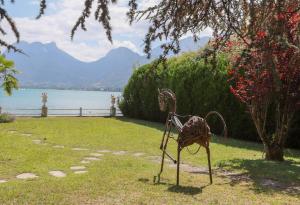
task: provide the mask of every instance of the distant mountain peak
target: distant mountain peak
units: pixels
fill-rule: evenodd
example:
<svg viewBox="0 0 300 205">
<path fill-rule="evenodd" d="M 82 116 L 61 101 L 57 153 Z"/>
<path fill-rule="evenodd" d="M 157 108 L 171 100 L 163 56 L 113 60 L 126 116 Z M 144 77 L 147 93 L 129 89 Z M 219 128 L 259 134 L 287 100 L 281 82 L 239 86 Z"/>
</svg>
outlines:
<svg viewBox="0 0 300 205">
<path fill-rule="evenodd" d="M 133 51 L 126 47 L 120 47 L 110 50 L 107 55 L 94 62 L 83 62 L 73 57 L 64 51 L 58 48 L 54 42 L 45 43 L 35 42 L 29 43 L 23 41 L 16 45 L 16 46 L 24 51 L 26 55 L 11 52 L 6 55 L 8 59 L 14 60 L 17 69 L 22 72 L 18 76 L 21 87 L 50 88 L 73 88 L 77 89 L 122 88 L 127 83 L 133 71 L 134 65 L 142 65 L 151 61 L 145 57 Z M 202 38 L 195 44 L 192 38 L 186 38 L 181 41 L 182 52 L 198 49 L 206 44 L 209 38 L 208 39 Z M 154 57 L 161 54 L 162 52 L 161 48 L 155 48 L 151 51 Z"/>
<path fill-rule="evenodd" d="M 126 47 L 117 47 L 119 48 L 115 48 L 109 51 L 106 56 L 111 55 L 116 55 L 129 53 L 139 55 L 139 54 Z"/>
</svg>

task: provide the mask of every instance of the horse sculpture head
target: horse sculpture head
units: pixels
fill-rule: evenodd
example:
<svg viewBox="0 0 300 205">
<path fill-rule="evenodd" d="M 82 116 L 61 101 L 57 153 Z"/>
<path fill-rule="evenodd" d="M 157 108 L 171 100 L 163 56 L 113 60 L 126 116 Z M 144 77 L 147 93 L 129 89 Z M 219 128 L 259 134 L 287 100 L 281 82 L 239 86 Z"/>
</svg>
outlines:
<svg viewBox="0 0 300 205">
<path fill-rule="evenodd" d="M 176 111 L 176 96 L 174 92 L 172 90 L 168 89 L 158 89 L 158 98 L 159 106 L 161 111 L 166 111 L 168 107 L 169 108 L 169 112 L 171 112 L 175 113 Z"/>
</svg>

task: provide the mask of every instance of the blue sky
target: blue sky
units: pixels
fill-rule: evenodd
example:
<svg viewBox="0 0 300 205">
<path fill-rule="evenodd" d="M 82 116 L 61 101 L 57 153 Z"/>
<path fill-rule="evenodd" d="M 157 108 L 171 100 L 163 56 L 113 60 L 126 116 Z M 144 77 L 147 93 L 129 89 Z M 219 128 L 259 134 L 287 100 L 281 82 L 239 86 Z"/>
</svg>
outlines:
<svg viewBox="0 0 300 205">
<path fill-rule="evenodd" d="M 17 1 L 13 4 L 9 3 L 9 1 L 6 1 L 5 6 L 4 6 L 10 14 L 11 15 L 15 17 L 33 17 L 37 15 L 38 8 L 38 4 L 33 1 L 29 0 L 15 0 Z"/>
<path fill-rule="evenodd" d="M 96 22 L 92 18 L 87 22 L 88 32 L 84 32 L 79 30 L 76 34 L 74 41 L 70 41 L 70 33 L 71 29 L 81 12 L 84 0 L 47 0 L 48 6 L 46 11 L 46 15 L 39 20 L 34 20 L 39 10 L 39 0 L 14 0 L 17 1 L 13 5 L 7 1 L 5 7 L 10 15 L 14 17 L 18 28 L 21 34 L 21 40 L 29 42 L 36 42 L 36 41 L 44 43 L 55 42 L 58 47 L 78 59 L 85 61 L 93 61 L 102 57 L 112 49 L 122 46 L 127 47 L 136 52 L 142 54 L 143 46 L 143 39 L 148 27 L 147 22 L 142 21 L 134 24 L 133 26 L 129 26 L 126 16 L 126 12 L 128 9 L 126 0 L 119 0 L 119 3 L 110 7 L 111 11 L 113 31 L 113 37 L 114 43 L 110 44 L 101 25 Z M 139 0 L 140 4 L 140 7 L 146 7 L 154 4 L 156 0 Z M 12 35 L 8 35 L 10 42 L 14 42 L 15 39 L 11 39 Z M 201 35 L 208 35 L 210 31 L 206 31 Z"/>
</svg>

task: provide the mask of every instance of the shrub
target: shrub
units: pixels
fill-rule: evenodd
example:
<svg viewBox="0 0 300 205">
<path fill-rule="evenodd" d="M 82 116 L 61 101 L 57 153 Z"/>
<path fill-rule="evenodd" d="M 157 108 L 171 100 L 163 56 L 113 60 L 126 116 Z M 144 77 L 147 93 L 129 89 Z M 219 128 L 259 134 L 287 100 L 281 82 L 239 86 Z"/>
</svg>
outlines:
<svg viewBox="0 0 300 205">
<path fill-rule="evenodd" d="M 159 109 L 157 98 L 158 88 L 170 88 L 176 93 L 177 99 L 177 112 L 180 114 L 190 114 L 203 116 L 212 110 L 216 110 L 223 114 L 227 122 L 232 136 L 236 136 L 238 132 L 245 138 L 257 139 L 254 128 L 248 116 L 245 112 L 244 106 L 235 99 L 233 95 L 229 92 L 229 87 L 227 81 L 227 70 L 228 62 L 225 56 L 219 56 L 216 68 L 210 63 L 207 64 L 203 59 L 198 59 L 196 53 L 188 53 L 181 56 L 169 59 L 165 69 L 161 64 L 155 70 L 152 63 L 145 65 L 134 71 L 134 72 L 123 92 L 124 99 L 121 103 L 120 108 L 125 116 L 147 120 L 163 122 L 166 117 L 166 113 L 162 113 Z M 212 129 L 217 132 L 221 128 L 220 123 L 211 122 L 213 125 Z"/>
<path fill-rule="evenodd" d="M 15 119 L 15 116 L 12 115 L 7 113 L 2 113 L 4 114 L 0 114 L 0 123 L 9 123 L 15 121 L 16 117 Z"/>
<path fill-rule="evenodd" d="M 217 65 L 213 66 L 210 62 L 206 63 L 203 59 L 199 59 L 197 53 L 187 53 L 178 57 L 169 59 L 166 64 L 166 69 L 161 64 L 157 68 L 153 68 L 153 64 L 144 65 L 135 70 L 123 92 L 123 99 L 120 103 L 120 108 L 125 116 L 152 121 L 163 122 L 166 118 L 167 113 L 162 113 L 159 109 L 157 97 L 158 93 L 157 88 L 170 88 L 176 93 L 177 99 L 177 113 L 182 114 L 190 114 L 204 116 L 211 110 L 219 111 L 225 118 L 228 128 L 230 137 L 240 138 L 238 139 L 257 141 L 259 140 L 256 130 L 246 110 L 244 105 L 239 102 L 230 92 L 227 70 L 228 66 L 228 62 L 225 55 L 219 55 L 217 58 Z M 222 130 L 221 123 L 213 120 L 209 123 L 216 134 Z M 300 129 L 290 129 L 294 132 L 289 137 L 296 136 Z M 297 141 L 289 139 L 288 141 L 293 143 Z M 299 120 L 294 124 L 295 128 L 298 121 L 299 125 Z M 300 147 L 300 143 L 295 146 Z"/>
</svg>

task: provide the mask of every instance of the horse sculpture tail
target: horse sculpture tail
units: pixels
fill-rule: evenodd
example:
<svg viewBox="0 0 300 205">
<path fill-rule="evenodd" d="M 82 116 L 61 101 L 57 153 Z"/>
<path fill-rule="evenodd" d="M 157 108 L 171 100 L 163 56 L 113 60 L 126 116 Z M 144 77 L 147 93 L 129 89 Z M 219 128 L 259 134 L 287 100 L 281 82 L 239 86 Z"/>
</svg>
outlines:
<svg viewBox="0 0 300 205">
<path fill-rule="evenodd" d="M 228 137 L 227 126 L 223 117 L 219 112 L 215 111 L 211 111 L 204 117 L 206 118 L 204 118 L 207 123 L 208 116 L 209 117 L 213 115 L 217 115 L 222 122 L 223 124 L 223 129 L 224 137 L 226 138 Z"/>
</svg>

